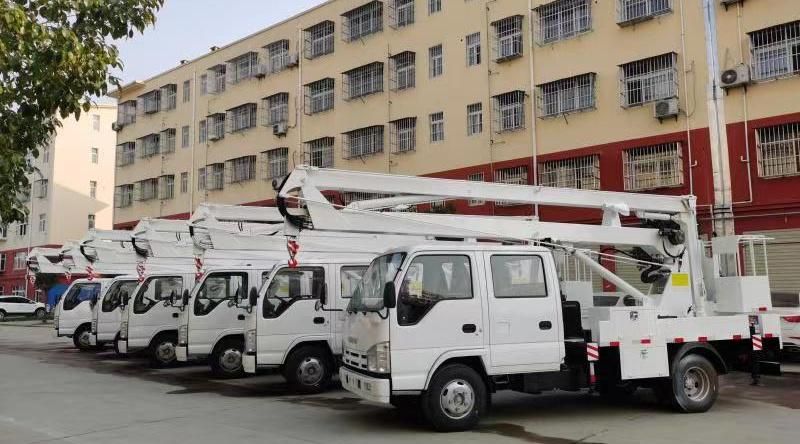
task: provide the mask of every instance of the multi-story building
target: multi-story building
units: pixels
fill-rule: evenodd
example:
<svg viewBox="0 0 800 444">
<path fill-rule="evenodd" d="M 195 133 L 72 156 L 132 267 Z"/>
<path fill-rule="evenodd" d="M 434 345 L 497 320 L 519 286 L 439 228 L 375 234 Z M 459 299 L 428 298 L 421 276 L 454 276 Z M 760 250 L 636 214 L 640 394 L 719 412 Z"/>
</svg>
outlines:
<svg viewBox="0 0 800 444">
<path fill-rule="evenodd" d="M 27 279 L 26 257 L 29 249 L 37 246 L 60 247 L 64 242 L 82 238 L 90 228 L 108 229 L 112 228 L 114 187 L 114 149 L 116 138 L 111 126 L 116 117 L 116 104 L 100 104 L 93 107 L 78 120 L 72 117 L 63 120 L 61 126 L 49 144 L 40 148 L 38 157 L 30 161 L 34 171 L 30 178 L 31 188 L 23 192 L 23 199 L 27 201 L 28 218 L 26 223 L 16 223 L 0 226 L 0 294 L 12 294 L 34 298 L 34 288 Z"/>
<path fill-rule="evenodd" d="M 773 289 L 800 292 L 797 247 L 800 235 L 800 9 L 785 0 L 464 0 L 333 0 L 141 82 L 128 84 L 115 93 L 119 101 L 115 227 L 130 227 L 143 216 L 184 217 L 200 202 L 266 205 L 275 197 L 270 183 L 301 162 L 323 167 L 553 186 L 697 195 L 706 237 L 716 231 L 771 234 Z M 467 201 L 446 204 L 453 211 L 482 214 L 538 214 L 545 220 L 596 220 L 600 215 L 498 203 Z M 347 193 L 339 196 L 343 202 L 364 196 Z"/>
</svg>

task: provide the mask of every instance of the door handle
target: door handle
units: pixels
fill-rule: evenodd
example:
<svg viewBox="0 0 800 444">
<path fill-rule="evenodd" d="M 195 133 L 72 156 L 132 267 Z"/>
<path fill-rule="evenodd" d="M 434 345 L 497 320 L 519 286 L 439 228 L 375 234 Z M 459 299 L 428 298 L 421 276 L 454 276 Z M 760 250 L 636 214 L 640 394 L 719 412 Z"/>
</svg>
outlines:
<svg viewBox="0 0 800 444">
<path fill-rule="evenodd" d="M 325 322 L 325 318 L 323 317 L 315 317 L 313 320 L 314 324 L 324 324 Z"/>
<path fill-rule="evenodd" d="M 179 314 L 177 313 L 173 313 L 172 316 L 174 318 L 178 318 L 179 316 Z"/>
<path fill-rule="evenodd" d="M 245 315 L 243 314 L 239 314 L 237 317 L 238 320 L 245 320 Z"/>
<path fill-rule="evenodd" d="M 477 328 L 475 324 L 466 324 L 462 325 L 462 332 L 465 333 L 475 333 L 477 330 Z"/>
<path fill-rule="evenodd" d="M 548 330 L 552 328 L 552 323 L 549 321 L 543 321 L 539 322 L 539 328 L 542 330 Z"/>
</svg>

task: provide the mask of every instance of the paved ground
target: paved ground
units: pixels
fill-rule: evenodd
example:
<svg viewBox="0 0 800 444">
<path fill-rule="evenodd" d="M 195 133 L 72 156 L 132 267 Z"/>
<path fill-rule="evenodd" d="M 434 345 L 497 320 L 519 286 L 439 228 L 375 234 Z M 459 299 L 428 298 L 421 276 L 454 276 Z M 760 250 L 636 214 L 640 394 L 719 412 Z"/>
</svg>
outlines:
<svg viewBox="0 0 800 444">
<path fill-rule="evenodd" d="M 0 323 L 0 444 L 29 443 L 186 443 L 200 444 L 281 443 L 442 443 L 449 442 L 536 443 L 544 444 L 591 443 L 797 443 L 800 427 L 800 374 L 764 378 L 764 387 L 749 387 L 747 376 L 728 376 L 723 379 L 723 392 L 716 406 L 707 414 L 690 415 L 676 414 L 658 407 L 647 392 L 642 389 L 633 402 L 615 406 L 581 393 L 538 396 L 504 393 L 495 398 L 492 411 L 478 431 L 455 434 L 438 434 L 427 430 L 423 425 L 405 420 L 392 409 L 378 407 L 362 402 L 339 389 L 321 396 L 301 396 L 288 392 L 280 377 L 271 375 L 235 381 L 213 381 L 204 365 L 157 371 L 148 369 L 143 360 L 117 360 L 112 353 L 82 353 L 72 350 L 69 340 L 53 338 L 50 325 L 27 321 Z"/>
</svg>

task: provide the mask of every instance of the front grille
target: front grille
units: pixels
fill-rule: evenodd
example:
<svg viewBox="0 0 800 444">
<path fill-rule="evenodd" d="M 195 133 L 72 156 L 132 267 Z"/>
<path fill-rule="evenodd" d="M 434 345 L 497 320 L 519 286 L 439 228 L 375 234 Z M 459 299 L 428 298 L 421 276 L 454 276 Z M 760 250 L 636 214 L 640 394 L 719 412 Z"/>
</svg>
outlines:
<svg viewBox="0 0 800 444">
<path fill-rule="evenodd" d="M 368 370 L 368 359 L 366 354 L 362 354 L 351 350 L 345 349 L 343 355 L 343 360 L 344 364 L 354 368 Z"/>
</svg>

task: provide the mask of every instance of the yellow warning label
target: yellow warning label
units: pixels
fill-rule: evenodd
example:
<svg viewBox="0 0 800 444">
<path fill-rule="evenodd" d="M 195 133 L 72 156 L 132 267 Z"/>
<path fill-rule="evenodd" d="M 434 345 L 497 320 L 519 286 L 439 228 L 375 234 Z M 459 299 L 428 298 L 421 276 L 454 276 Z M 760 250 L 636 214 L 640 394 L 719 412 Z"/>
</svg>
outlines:
<svg viewBox="0 0 800 444">
<path fill-rule="evenodd" d="M 685 287 L 689 286 L 689 275 L 686 273 L 673 273 L 672 276 L 672 285 L 678 287 Z"/>
</svg>

